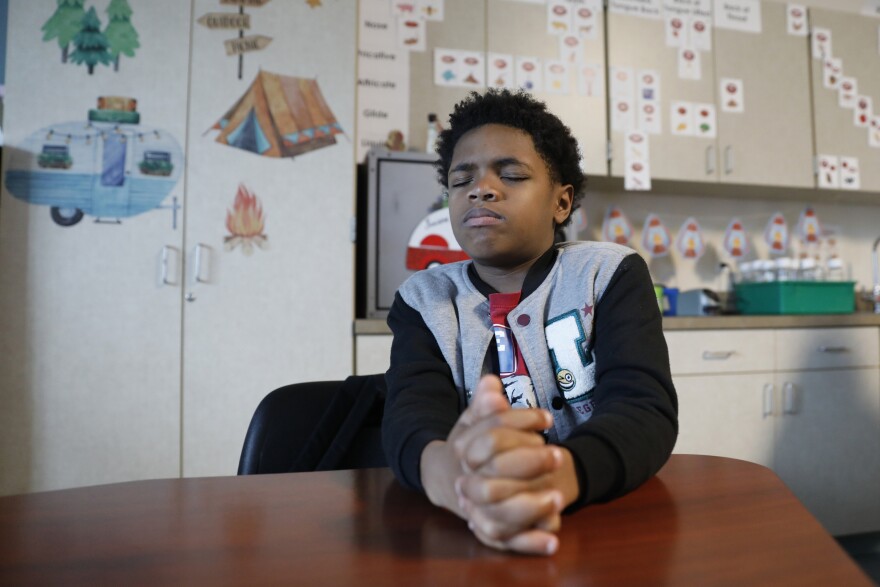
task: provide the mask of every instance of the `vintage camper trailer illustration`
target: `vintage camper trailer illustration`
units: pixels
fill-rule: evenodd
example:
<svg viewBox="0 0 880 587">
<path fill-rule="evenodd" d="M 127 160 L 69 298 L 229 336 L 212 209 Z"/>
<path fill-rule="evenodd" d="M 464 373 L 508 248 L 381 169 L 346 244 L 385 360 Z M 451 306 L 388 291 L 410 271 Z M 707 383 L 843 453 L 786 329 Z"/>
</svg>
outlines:
<svg viewBox="0 0 880 587">
<path fill-rule="evenodd" d="M 448 206 L 429 213 L 416 227 L 412 233 L 407 247 L 406 262 L 407 269 L 416 271 L 443 264 L 464 260 L 469 258 L 457 242 L 452 231 Z"/>
<path fill-rule="evenodd" d="M 36 131 L 12 149 L 6 174 L 6 188 L 15 198 L 33 204 L 49 206 L 52 219 L 60 226 L 74 226 L 87 214 L 101 220 L 127 218 L 158 208 L 177 183 L 182 174 L 184 157 L 181 147 L 175 138 L 165 130 L 141 125 L 136 99 L 124 97 L 99 97 L 97 109 L 89 110 L 87 120 L 57 123 Z"/>
</svg>

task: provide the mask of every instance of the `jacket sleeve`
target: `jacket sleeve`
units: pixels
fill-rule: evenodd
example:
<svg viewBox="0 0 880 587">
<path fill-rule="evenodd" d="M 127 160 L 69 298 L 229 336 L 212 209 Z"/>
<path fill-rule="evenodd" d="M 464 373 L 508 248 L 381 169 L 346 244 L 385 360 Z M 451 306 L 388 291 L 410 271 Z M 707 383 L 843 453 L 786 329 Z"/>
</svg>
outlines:
<svg viewBox="0 0 880 587">
<path fill-rule="evenodd" d="M 386 374 L 387 395 L 382 425 L 382 441 L 387 462 L 400 482 L 409 488 L 424 491 L 420 480 L 420 459 L 425 446 L 433 440 L 445 440 L 458 419 L 461 410 L 459 395 L 455 387 L 450 369 L 433 335 L 418 312 L 407 304 L 397 292 L 389 313 L 388 322 L 393 334 L 390 367 Z"/>
<path fill-rule="evenodd" d="M 580 497 L 569 509 L 575 509 L 589 503 L 609 500 L 633 490 L 657 472 L 671 454 L 678 433 L 677 398 L 670 372 L 668 352 L 662 330 L 662 320 L 647 266 L 641 257 L 633 253 L 623 260 L 596 305 L 594 339 L 597 384 L 593 391 L 594 409 L 591 419 L 580 426 L 561 444 L 572 452 L 580 483 Z"/>
</svg>

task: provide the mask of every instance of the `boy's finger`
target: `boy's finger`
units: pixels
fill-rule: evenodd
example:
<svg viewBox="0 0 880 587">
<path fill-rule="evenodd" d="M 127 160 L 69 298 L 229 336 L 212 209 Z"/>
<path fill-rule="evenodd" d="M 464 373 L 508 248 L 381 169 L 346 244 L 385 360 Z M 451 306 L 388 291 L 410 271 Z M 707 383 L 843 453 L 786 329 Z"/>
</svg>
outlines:
<svg viewBox="0 0 880 587">
<path fill-rule="evenodd" d="M 552 515 L 560 512 L 562 508 L 562 497 L 561 492 L 554 490 L 535 492 L 521 492 L 502 502 L 480 506 L 471 503 L 468 513 L 468 518 L 475 530 L 494 540 L 507 540 L 514 535 L 532 528 L 539 522 Z"/>
<path fill-rule="evenodd" d="M 546 410 L 538 409 L 509 409 L 509 410 L 475 421 L 471 420 L 469 425 L 463 426 L 453 437 L 452 433 L 449 438 L 457 455 L 462 458 L 471 442 L 482 435 L 489 434 L 495 429 L 508 428 L 521 431 L 532 432 L 540 432 L 552 426 L 552 417 Z"/>
<path fill-rule="evenodd" d="M 528 480 L 537 478 L 557 470 L 563 464 L 563 457 L 560 447 L 545 444 L 538 446 L 522 446 L 503 452 L 496 453 L 478 465 L 472 464 L 470 460 L 465 461 L 474 472 L 484 476 Z"/>
<path fill-rule="evenodd" d="M 503 385 L 499 377 L 494 375 L 485 375 L 479 381 L 471 401 L 471 406 L 475 411 L 475 416 L 480 419 L 510 409 L 510 405 L 503 387 Z"/>
</svg>

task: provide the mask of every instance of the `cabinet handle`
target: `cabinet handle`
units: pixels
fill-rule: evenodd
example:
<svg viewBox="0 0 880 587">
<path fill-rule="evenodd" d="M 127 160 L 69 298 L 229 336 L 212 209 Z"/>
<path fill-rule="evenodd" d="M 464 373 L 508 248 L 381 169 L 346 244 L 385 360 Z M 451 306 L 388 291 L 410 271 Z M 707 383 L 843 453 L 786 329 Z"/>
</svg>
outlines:
<svg viewBox="0 0 880 587">
<path fill-rule="evenodd" d="M 818 352 L 825 353 L 845 353 L 850 351 L 849 347 L 843 346 L 821 346 L 817 348 Z"/>
<path fill-rule="evenodd" d="M 764 384 L 763 393 L 763 417 L 766 418 L 773 415 L 775 410 L 775 387 L 773 383 Z"/>
<path fill-rule="evenodd" d="M 795 392 L 794 385 L 790 382 L 785 382 L 783 386 L 783 413 L 789 415 L 796 413 L 795 404 Z"/>
<path fill-rule="evenodd" d="M 702 356 L 703 360 L 726 360 L 732 357 L 735 353 L 735 351 L 703 351 Z"/>
<path fill-rule="evenodd" d="M 711 175 L 715 174 L 715 148 L 712 144 L 706 147 L 706 153 L 705 166 L 707 175 Z"/>
<path fill-rule="evenodd" d="M 177 285 L 176 281 L 170 278 L 171 272 L 169 269 L 169 262 L 172 255 L 174 256 L 175 261 L 179 260 L 179 253 L 178 249 L 169 245 L 163 245 L 160 257 L 160 285 Z M 175 263 L 174 275 L 176 276 L 178 263 Z"/>
<path fill-rule="evenodd" d="M 210 250 L 209 246 L 202 243 L 197 243 L 194 248 L 194 261 L 193 280 L 197 283 L 209 283 L 209 276 L 203 277 L 202 274 L 202 270 L 203 258 L 206 266 L 209 265 L 209 261 L 208 254 Z"/>
<path fill-rule="evenodd" d="M 732 147 L 731 145 L 726 145 L 724 153 L 724 168 L 725 174 L 731 174 L 733 171 L 734 163 Z"/>
</svg>

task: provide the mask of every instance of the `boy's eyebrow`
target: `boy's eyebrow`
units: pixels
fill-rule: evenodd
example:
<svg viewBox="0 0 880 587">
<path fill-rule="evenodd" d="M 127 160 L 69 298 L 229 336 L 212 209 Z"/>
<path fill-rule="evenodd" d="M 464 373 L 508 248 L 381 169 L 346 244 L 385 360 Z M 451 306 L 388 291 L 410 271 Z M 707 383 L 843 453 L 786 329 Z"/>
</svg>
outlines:
<svg viewBox="0 0 880 587">
<path fill-rule="evenodd" d="M 512 165 L 521 166 L 531 170 L 531 167 L 526 163 L 514 157 L 501 157 L 490 162 L 490 166 L 494 168 L 501 168 Z M 462 172 L 473 171 L 477 166 L 476 164 L 472 162 L 464 161 L 449 170 L 449 173 Z"/>
</svg>

